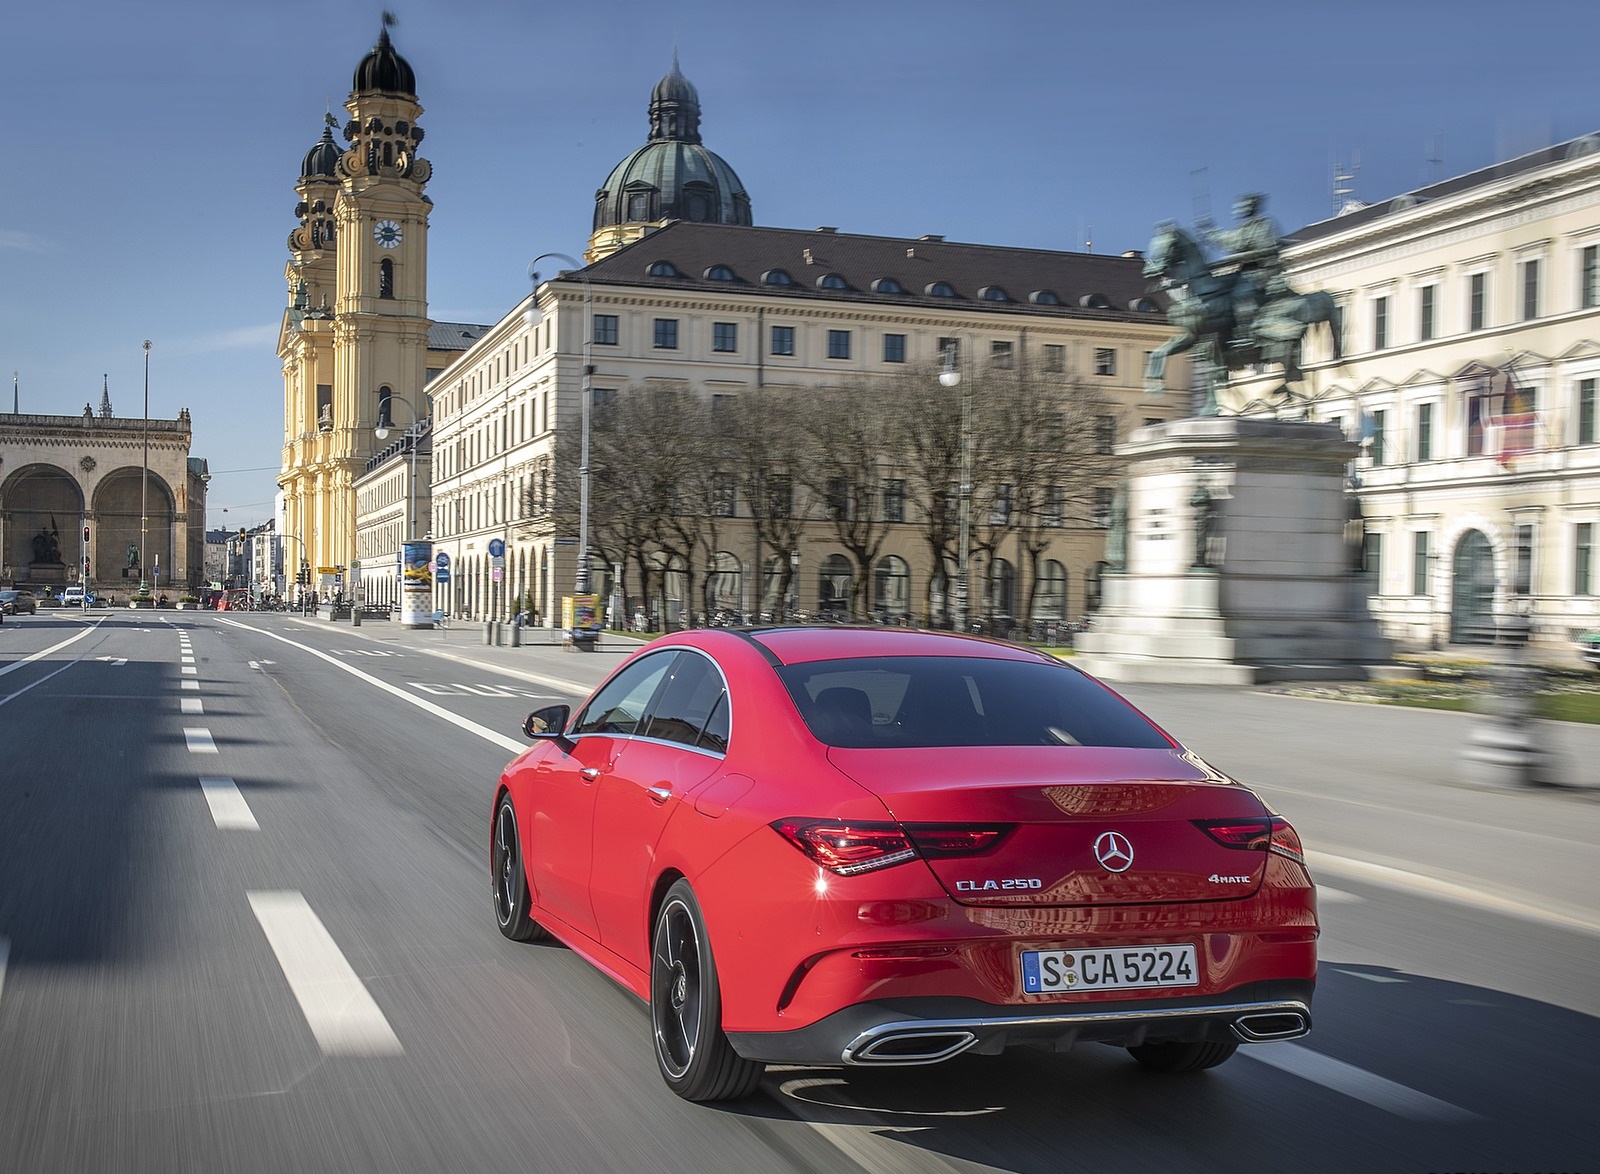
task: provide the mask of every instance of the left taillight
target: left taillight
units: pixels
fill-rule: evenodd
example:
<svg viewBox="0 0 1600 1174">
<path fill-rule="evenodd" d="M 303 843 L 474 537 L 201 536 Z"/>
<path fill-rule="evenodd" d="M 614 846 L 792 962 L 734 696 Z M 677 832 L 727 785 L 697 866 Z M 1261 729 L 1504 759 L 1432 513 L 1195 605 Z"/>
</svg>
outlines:
<svg viewBox="0 0 1600 1174">
<path fill-rule="evenodd" d="M 853 822 L 792 818 L 773 822 L 772 827 L 819 865 L 845 877 L 907 862 L 911 859 L 978 855 L 996 846 L 1014 825 L 902 825 L 895 823 Z"/>
<path fill-rule="evenodd" d="M 1195 825 L 1217 842 L 1228 848 L 1269 851 L 1303 865 L 1304 861 L 1303 849 L 1297 834 L 1291 825 L 1279 815 L 1256 819 L 1232 820 L 1196 820 Z"/>
</svg>

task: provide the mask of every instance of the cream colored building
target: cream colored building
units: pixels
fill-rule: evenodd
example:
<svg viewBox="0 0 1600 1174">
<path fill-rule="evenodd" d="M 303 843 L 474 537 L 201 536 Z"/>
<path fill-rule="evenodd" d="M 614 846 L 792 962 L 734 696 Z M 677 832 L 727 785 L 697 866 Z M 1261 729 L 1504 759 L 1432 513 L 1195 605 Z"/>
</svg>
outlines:
<svg viewBox="0 0 1600 1174">
<path fill-rule="evenodd" d="M 373 607 L 395 607 L 400 601 L 399 559 L 404 543 L 425 540 L 431 533 L 431 452 L 430 421 L 426 418 L 417 427 L 392 431 L 385 441 L 387 447 L 370 459 L 356 483 L 357 548 L 366 603 Z"/>
<path fill-rule="evenodd" d="M 1557 645 L 1600 622 L 1600 423 L 1600 139 L 1586 136 L 1300 229 L 1285 254 L 1295 288 L 1333 291 L 1343 308 L 1345 363 L 1335 364 L 1325 348 L 1310 353 L 1304 409 L 1316 420 L 1339 420 L 1364 447 L 1356 466 L 1374 608 L 1389 635 L 1420 644 L 1492 640 L 1498 622 L 1512 612 L 1528 612 L 1536 640 Z M 1243 380 L 1224 397 L 1224 410 L 1263 411 L 1272 380 Z"/>
<path fill-rule="evenodd" d="M 440 606 L 465 617 L 505 614 L 504 600 L 532 596 L 542 622 L 559 619 L 559 597 L 573 593 L 578 534 L 556 531 L 554 517 L 531 506 L 563 480 L 557 460 L 576 461 L 587 320 L 591 331 L 592 395 L 601 398 L 653 380 L 677 381 L 709 397 L 760 395 L 765 388 L 817 386 L 934 365 L 948 339 L 979 361 L 1025 362 L 1084 382 L 1118 408 L 1121 430 L 1187 413 L 1180 396 L 1147 399 L 1141 385 L 1144 356 L 1172 333 L 1158 305 L 1146 297 L 1138 259 L 835 233 L 675 222 L 583 269 L 545 282 L 433 383 L 433 540 L 453 562 L 453 583 L 439 591 Z M 1100 526 L 1068 524 L 1045 556 L 1060 614 L 1015 620 L 1074 618 L 1084 610 L 1104 541 Z M 717 554 L 731 611 L 770 610 L 772 550 L 758 551 L 752 527 L 739 527 L 740 508 L 727 528 L 738 536 Z M 917 614 L 931 568 L 916 518 L 907 517 L 892 533 L 882 555 L 894 568 L 899 606 L 873 609 Z M 829 595 L 828 568 L 844 557 L 829 522 L 811 522 L 800 550 L 799 609 L 813 610 Z M 492 581 L 487 544 L 498 537 L 507 546 L 504 587 Z M 596 564 L 591 586 L 604 600 L 612 596 L 611 567 Z M 630 615 L 639 585 L 628 583 Z"/>
</svg>

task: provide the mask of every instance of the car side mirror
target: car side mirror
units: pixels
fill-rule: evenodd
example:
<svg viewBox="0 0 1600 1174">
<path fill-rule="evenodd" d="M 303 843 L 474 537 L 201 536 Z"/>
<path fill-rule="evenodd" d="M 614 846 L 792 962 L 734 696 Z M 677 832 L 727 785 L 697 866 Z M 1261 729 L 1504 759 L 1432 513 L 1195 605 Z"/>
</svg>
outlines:
<svg viewBox="0 0 1600 1174">
<path fill-rule="evenodd" d="M 523 733 L 530 738 L 557 738 L 563 736 L 571 711 L 568 705 L 554 705 L 535 711 L 528 716 L 523 726 Z"/>
</svg>

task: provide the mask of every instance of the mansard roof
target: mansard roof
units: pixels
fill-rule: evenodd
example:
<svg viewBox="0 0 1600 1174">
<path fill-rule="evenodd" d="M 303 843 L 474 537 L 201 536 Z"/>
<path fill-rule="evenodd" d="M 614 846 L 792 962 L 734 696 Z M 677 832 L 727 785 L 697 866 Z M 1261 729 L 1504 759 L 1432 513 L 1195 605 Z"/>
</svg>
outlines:
<svg viewBox="0 0 1600 1174">
<path fill-rule="evenodd" d="M 903 238 L 736 225 L 701 224 L 675 221 L 586 268 L 591 283 L 726 294 L 736 290 L 772 297 L 1003 313 L 1051 314 L 1059 317 L 1162 322 L 1169 298 L 1148 288 L 1139 254 L 1120 256 L 949 242 L 940 237 Z"/>
</svg>

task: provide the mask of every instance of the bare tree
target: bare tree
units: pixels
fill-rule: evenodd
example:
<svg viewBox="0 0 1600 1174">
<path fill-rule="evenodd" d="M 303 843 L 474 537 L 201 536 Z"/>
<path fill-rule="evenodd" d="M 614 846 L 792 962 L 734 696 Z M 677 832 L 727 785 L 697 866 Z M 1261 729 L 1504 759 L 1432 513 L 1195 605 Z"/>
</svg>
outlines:
<svg viewBox="0 0 1600 1174">
<path fill-rule="evenodd" d="M 793 568 L 788 554 L 798 549 L 811 508 L 811 493 L 794 475 L 806 459 L 805 394 L 795 390 L 770 388 L 746 393 L 737 400 L 729 434 L 723 437 L 739 490 L 750 513 L 757 540 L 777 556 L 778 578 L 772 610 L 777 611 L 792 589 Z M 757 565 L 757 611 L 766 609 L 765 568 Z"/>
</svg>

